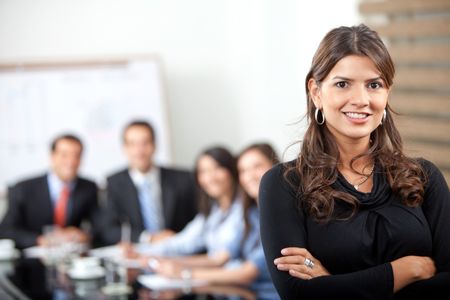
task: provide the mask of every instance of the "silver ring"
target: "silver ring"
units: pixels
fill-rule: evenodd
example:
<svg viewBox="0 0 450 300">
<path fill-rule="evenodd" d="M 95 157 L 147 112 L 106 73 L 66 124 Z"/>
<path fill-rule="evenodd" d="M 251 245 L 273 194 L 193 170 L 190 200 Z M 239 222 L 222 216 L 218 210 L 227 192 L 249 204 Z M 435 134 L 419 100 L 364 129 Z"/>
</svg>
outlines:
<svg viewBox="0 0 450 300">
<path fill-rule="evenodd" d="M 314 263 L 311 259 L 305 258 L 304 265 L 312 269 L 313 268 L 315 264 Z"/>
</svg>

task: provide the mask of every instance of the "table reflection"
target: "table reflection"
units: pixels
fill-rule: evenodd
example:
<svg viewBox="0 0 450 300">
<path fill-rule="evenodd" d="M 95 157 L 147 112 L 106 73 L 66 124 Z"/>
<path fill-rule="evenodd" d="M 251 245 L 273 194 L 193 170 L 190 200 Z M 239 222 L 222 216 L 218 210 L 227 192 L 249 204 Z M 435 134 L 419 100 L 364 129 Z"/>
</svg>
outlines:
<svg viewBox="0 0 450 300">
<path fill-rule="evenodd" d="M 179 290 L 174 290 L 152 291 L 148 289 L 142 288 L 138 291 L 138 296 L 140 300 L 152 300 L 163 299 L 167 300 L 174 299 L 196 299 L 202 297 L 202 299 L 237 299 L 250 300 L 259 299 L 255 293 L 246 288 L 242 287 L 223 285 L 212 285 L 210 286 L 196 287 L 189 291 L 178 289 Z"/>
<path fill-rule="evenodd" d="M 128 295 L 123 295 L 119 296 L 115 295 L 109 296 L 103 294 L 102 289 L 105 285 L 105 278 L 102 277 L 90 279 L 76 280 L 70 278 L 67 274 L 68 265 L 46 265 L 39 259 L 34 258 L 32 259 L 22 259 L 15 261 L 13 271 L 7 277 L 19 290 L 33 300 L 51 300 L 86 299 L 115 299 L 120 300 L 139 299 L 133 295 L 133 291 Z"/>
<path fill-rule="evenodd" d="M 264 289 L 256 292 L 244 287 L 224 285 L 210 285 L 192 288 L 186 288 L 174 290 L 151 290 L 143 286 L 137 281 L 137 277 L 145 272 L 143 270 L 135 269 L 128 269 L 127 272 L 128 283 L 131 288 L 129 293 L 124 295 L 108 295 L 104 293 L 104 288 L 107 284 L 105 276 L 93 279 L 75 280 L 70 278 L 67 274 L 67 266 L 61 265 L 44 265 L 40 259 L 23 258 L 14 261 L 0 262 L 0 276 L 7 280 L 20 291 L 33 300 L 67 300 L 71 299 L 114 300 L 132 300 L 137 299 L 141 300 L 158 299 L 240 299 L 248 300 L 257 299 L 278 299 L 272 295 L 264 295 Z"/>
</svg>

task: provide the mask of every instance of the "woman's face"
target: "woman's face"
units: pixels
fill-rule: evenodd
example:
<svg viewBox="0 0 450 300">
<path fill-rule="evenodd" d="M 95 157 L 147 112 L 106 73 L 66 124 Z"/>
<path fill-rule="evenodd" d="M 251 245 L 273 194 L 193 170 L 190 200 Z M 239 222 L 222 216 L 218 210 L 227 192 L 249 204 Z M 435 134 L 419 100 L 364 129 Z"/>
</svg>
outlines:
<svg viewBox="0 0 450 300">
<path fill-rule="evenodd" d="M 272 162 L 258 150 L 254 149 L 246 152 L 239 158 L 238 163 L 239 178 L 242 188 L 247 192 L 249 196 L 255 199 L 258 199 L 258 195 L 260 182 L 262 177 L 272 166 Z"/>
<path fill-rule="evenodd" d="M 323 81 L 318 86 L 315 80 L 311 79 L 308 84 L 315 106 L 322 110 L 326 119 L 325 124 L 330 131 L 336 138 L 338 142 L 345 143 L 363 140 L 365 142 L 369 143 L 370 133 L 380 125 L 387 102 L 389 91 L 385 83 L 380 77 L 380 73 L 371 59 L 366 56 L 362 56 L 350 55 L 343 58 L 338 62 Z"/>
<path fill-rule="evenodd" d="M 219 165 L 211 156 L 207 155 L 202 155 L 199 160 L 197 167 L 197 177 L 200 187 L 211 197 L 216 199 L 226 195 L 230 194 L 233 188 L 232 179 L 231 175 L 227 169 Z"/>
</svg>

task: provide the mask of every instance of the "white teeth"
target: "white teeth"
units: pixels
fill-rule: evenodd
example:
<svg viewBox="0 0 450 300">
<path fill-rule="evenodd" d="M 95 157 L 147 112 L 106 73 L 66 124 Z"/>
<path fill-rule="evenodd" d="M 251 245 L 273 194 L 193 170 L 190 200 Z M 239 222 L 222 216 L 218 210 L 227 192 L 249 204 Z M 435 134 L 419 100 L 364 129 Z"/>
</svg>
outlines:
<svg viewBox="0 0 450 300">
<path fill-rule="evenodd" d="M 356 119 L 362 119 L 368 116 L 367 114 L 361 113 L 360 113 L 349 112 L 345 113 L 348 117 Z"/>
</svg>

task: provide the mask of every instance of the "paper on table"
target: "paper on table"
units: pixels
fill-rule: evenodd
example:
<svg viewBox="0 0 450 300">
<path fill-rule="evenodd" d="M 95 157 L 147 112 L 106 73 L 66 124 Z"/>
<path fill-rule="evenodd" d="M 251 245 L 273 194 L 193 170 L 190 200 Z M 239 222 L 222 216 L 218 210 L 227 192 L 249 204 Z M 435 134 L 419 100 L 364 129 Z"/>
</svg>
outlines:
<svg viewBox="0 0 450 300">
<path fill-rule="evenodd" d="M 138 281 L 144 286 L 152 290 L 159 290 L 180 289 L 188 287 L 194 287 L 203 286 L 207 284 L 207 282 L 203 280 L 190 280 L 174 279 L 159 275 L 155 274 L 147 274 L 138 276 Z"/>
<path fill-rule="evenodd" d="M 107 258 L 122 257 L 123 253 L 121 247 L 117 245 L 111 245 L 113 246 L 108 246 L 96 248 L 92 249 L 88 252 L 90 256 L 95 256 L 101 258 Z M 139 249 L 144 248 L 142 247 L 147 247 L 147 243 L 135 243 L 131 245 L 133 246 L 133 248 L 140 254 Z"/>
<path fill-rule="evenodd" d="M 43 246 L 34 246 L 27 248 L 23 249 L 24 257 L 29 258 L 45 258 L 49 256 L 49 251 L 51 251 L 58 255 L 59 257 L 63 257 L 72 253 L 81 253 L 86 251 L 87 247 L 86 245 L 74 243 L 62 243 L 60 247 L 54 248 L 50 248 Z"/>
<path fill-rule="evenodd" d="M 123 256 L 123 252 L 120 246 L 115 245 L 109 246 L 97 248 L 89 250 L 88 255 L 90 256 L 97 257 L 103 259 L 114 259 L 118 263 L 123 266 L 127 268 L 135 268 L 139 269 L 144 267 L 141 261 L 137 259 L 133 259 L 129 258 Z"/>
<path fill-rule="evenodd" d="M 122 250 L 119 246 L 115 245 L 111 246 L 109 246 L 97 248 L 89 250 L 88 254 L 91 256 L 102 258 L 121 257 L 122 255 Z"/>
<path fill-rule="evenodd" d="M 31 246 L 33 247 L 25 248 L 23 251 L 25 257 L 28 258 L 44 258 L 46 255 L 48 250 L 46 248 L 38 246 Z"/>
</svg>

